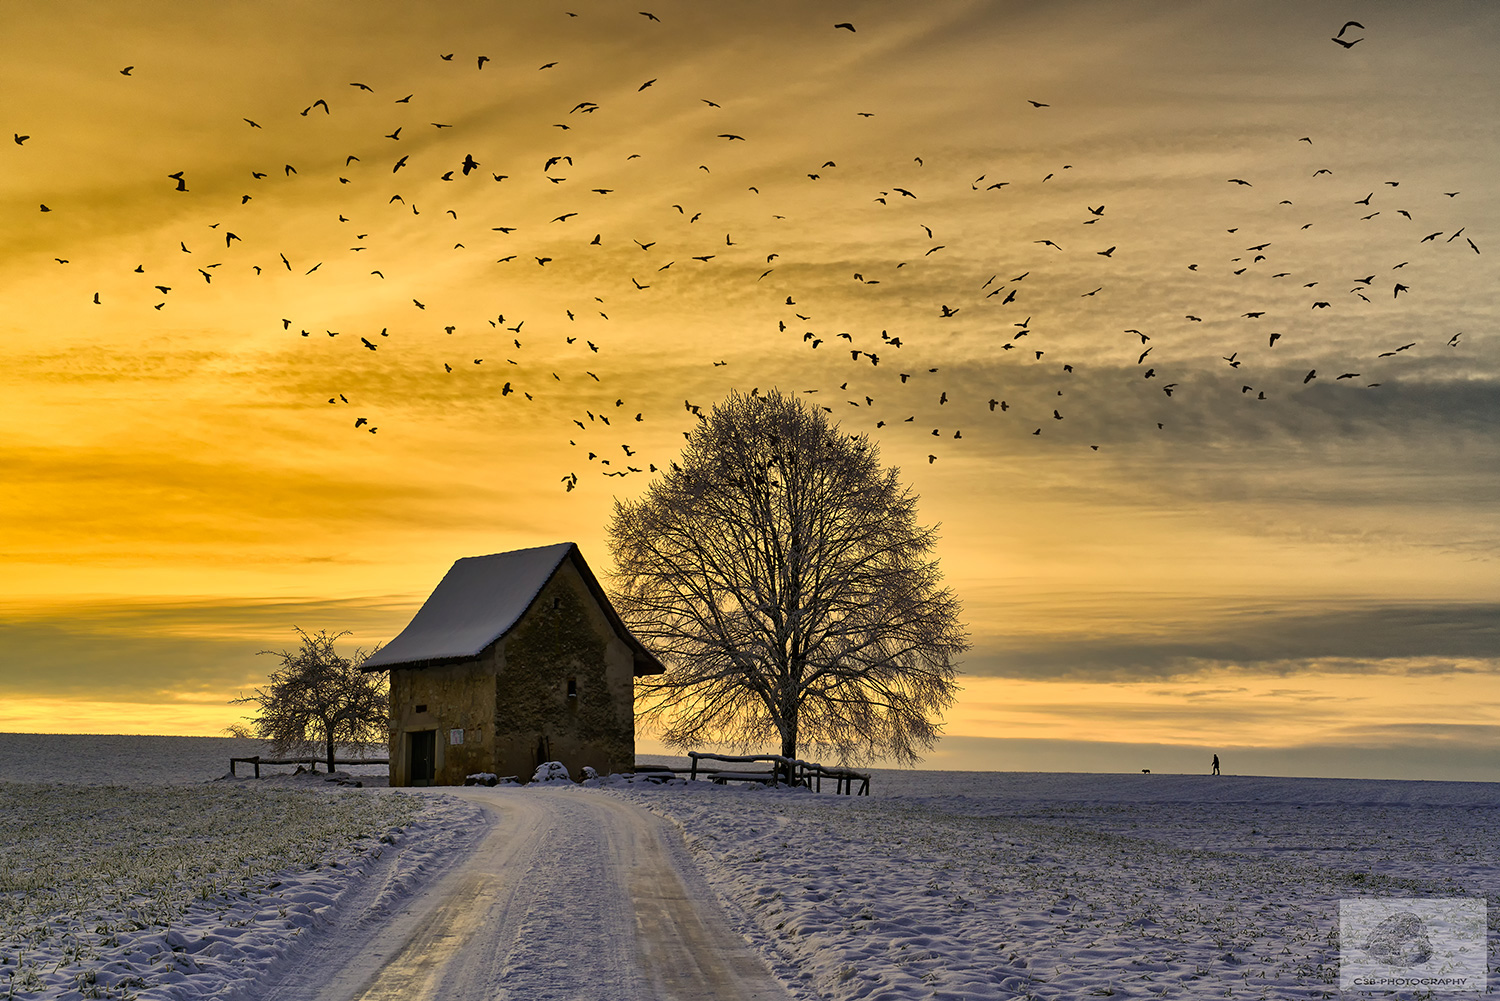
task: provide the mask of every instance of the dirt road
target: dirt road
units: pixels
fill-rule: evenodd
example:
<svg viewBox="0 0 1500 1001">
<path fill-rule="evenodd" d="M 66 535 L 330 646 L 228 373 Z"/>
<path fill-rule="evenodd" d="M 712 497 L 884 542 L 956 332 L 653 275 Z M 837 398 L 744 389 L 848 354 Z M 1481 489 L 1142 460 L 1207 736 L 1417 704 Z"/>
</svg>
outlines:
<svg viewBox="0 0 1500 1001">
<path fill-rule="evenodd" d="M 446 789 L 483 807 L 493 822 L 471 851 L 395 913 L 364 918 L 346 911 L 345 920 L 319 932 L 316 939 L 276 980 L 255 992 L 263 1001 L 546 1001 L 658 1001 L 788 1001 L 789 995 L 728 925 L 715 898 L 697 874 L 675 829 L 638 806 L 576 788 Z"/>
</svg>

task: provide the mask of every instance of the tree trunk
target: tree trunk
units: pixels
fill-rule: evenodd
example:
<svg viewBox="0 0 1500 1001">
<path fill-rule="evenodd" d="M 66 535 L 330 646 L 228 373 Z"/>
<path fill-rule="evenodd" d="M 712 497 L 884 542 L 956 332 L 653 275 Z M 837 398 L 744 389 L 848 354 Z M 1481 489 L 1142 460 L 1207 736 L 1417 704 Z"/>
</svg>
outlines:
<svg viewBox="0 0 1500 1001">
<path fill-rule="evenodd" d="M 795 759 L 797 742 L 795 716 L 782 727 L 782 740 L 781 755 L 786 758 Z M 786 764 L 781 766 L 786 781 L 789 785 L 793 780 L 793 765 Z"/>
<path fill-rule="evenodd" d="M 332 729 L 327 730 L 326 749 L 326 756 L 328 769 L 328 773 L 332 775 L 335 769 L 336 746 Z"/>
</svg>

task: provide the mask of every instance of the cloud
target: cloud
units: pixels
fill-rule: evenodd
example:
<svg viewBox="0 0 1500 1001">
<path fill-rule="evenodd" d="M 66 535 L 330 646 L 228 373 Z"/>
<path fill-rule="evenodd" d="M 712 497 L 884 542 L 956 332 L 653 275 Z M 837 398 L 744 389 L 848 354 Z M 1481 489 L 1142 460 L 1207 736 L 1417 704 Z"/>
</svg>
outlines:
<svg viewBox="0 0 1500 1001">
<path fill-rule="evenodd" d="M 1397 673 L 1500 672 L 1500 603 L 1372 603 L 1342 606 L 1321 602 L 1312 609 L 1247 608 L 1239 612 L 1206 614 L 1200 620 L 1174 624 L 1169 633 L 1153 634 L 1147 629 L 1109 633 L 1066 630 L 1008 638 L 1002 635 L 981 637 L 962 665 L 964 672 L 985 676 L 1062 680 L 1140 680 L 1182 678 L 1225 669 L 1292 675 L 1303 672 Z"/>
<path fill-rule="evenodd" d="M 388 599 L 217 601 L 208 600 L 75 602 L 28 612 L 9 611 L 0 627 L 0 689 L 11 701 L 47 697 L 128 702 L 156 701 L 167 703 L 228 699 L 263 682 L 278 662 L 257 654 L 263 650 L 296 649 L 295 625 L 311 632 L 351 630 L 355 634 L 339 643 L 346 655 L 359 645 L 368 650 L 402 629 L 417 606 L 407 598 Z"/>
</svg>

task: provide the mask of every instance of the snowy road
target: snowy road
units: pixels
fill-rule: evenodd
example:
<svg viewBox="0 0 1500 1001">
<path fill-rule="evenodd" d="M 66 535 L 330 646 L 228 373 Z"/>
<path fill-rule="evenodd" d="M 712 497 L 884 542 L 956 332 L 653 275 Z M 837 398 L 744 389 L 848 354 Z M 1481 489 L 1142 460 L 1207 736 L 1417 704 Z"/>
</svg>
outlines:
<svg viewBox="0 0 1500 1001">
<path fill-rule="evenodd" d="M 424 999 L 504 1001 L 706 999 L 784 1001 L 790 996 L 728 925 L 717 901 L 698 875 L 675 829 L 636 805 L 574 789 L 467 789 L 444 790 L 483 807 L 492 823 L 466 857 L 392 914 L 361 920 L 358 899 L 343 909 L 345 920 L 321 931 L 313 944 L 255 995 L 266 1001 L 417 1001 Z M 363 893 L 378 894 L 377 879 Z"/>
</svg>

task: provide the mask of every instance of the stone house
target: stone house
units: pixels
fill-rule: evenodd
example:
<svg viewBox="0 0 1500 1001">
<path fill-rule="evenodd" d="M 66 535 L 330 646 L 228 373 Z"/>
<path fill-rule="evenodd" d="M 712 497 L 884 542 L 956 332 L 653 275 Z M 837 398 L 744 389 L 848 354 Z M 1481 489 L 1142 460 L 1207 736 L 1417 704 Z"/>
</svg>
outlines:
<svg viewBox="0 0 1500 1001">
<path fill-rule="evenodd" d="M 587 765 L 603 774 L 633 769 L 635 759 L 633 698 L 635 677 L 664 673 L 663 665 L 626 629 L 574 543 L 560 544 L 457 560 L 405 629 L 364 663 L 364 671 L 390 671 L 390 784 L 394 786 L 462 784 L 467 775 L 486 772 L 528 780 L 540 762 L 561 761 L 576 778 Z"/>
</svg>

